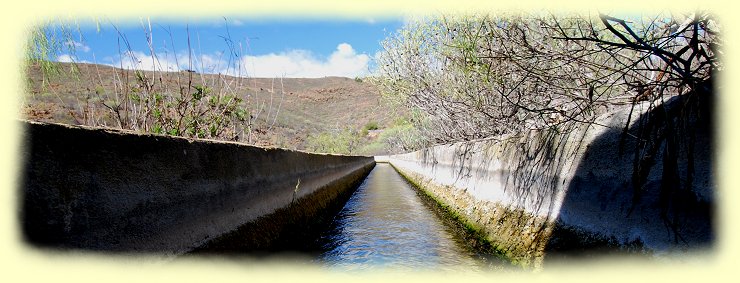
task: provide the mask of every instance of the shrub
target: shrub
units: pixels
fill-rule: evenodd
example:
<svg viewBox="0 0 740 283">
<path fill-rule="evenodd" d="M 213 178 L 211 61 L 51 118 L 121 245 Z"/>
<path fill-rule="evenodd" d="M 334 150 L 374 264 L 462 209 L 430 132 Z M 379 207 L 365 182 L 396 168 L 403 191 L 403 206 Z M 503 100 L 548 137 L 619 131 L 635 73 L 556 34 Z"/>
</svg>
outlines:
<svg viewBox="0 0 740 283">
<path fill-rule="evenodd" d="M 153 51 L 150 58 L 136 58 L 126 36 L 114 25 L 118 39 L 126 50 L 119 50 L 120 60 L 130 60 L 132 67 L 124 69 L 94 65 L 94 71 L 83 74 L 76 72 L 77 79 L 83 83 L 89 83 L 90 94 L 78 94 L 72 99 L 58 99 L 61 105 L 80 124 L 92 126 L 114 126 L 121 129 L 189 137 L 252 142 L 253 126 L 261 114 L 267 116 L 264 120 L 275 125 L 282 100 L 273 108 L 271 91 L 269 106 L 263 101 L 246 101 L 248 94 L 238 92 L 246 80 L 240 76 L 242 71 L 235 58 L 242 58 L 241 48 L 235 48 L 234 42 L 228 35 L 223 38 L 230 51 L 224 55 L 230 63 L 225 72 L 237 75 L 233 77 L 219 74 L 216 79 L 208 80 L 193 71 L 195 66 L 190 62 L 186 72 L 170 72 L 163 70 L 158 63 L 153 66 L 153 70 L 141 70 L 141 61 L 151 59 L 153 63 L 159 60 Z M 39 26 L 32 29 L 26 48 L 27 66 L 41 69 L 43 76 L 42 85 L 48 85 L 49 74 L 60 74 L 60 63 L 54 62 L 60 54 L 70 53 L 74 59 L 73 26 L 62 21 Z M 144 36 L 150 50 L 156 49 L 152 40 L 152 26 L 149 22 L 144 29 Z M 105 72 L 113 71 L 112 82 L 104 81 L 100 75 L 101 70 Z M 190 48 L 190 34 L 187 34 L 189 55 L 194 52 Z M 76 64 L 71 64 L 71 71 L 76 71 Z M 170 82 L 177 82 L 173 88 Z M 279 92 L 283 95 L 282 86 Z"/>
<path fill-rule="evenodd" d="M 363 129 L 368 130 L 375 130 L 379 129 L 379 126 L 377 122 L 375 121 L 370 121 L 365 125 Z"/>
</svg>

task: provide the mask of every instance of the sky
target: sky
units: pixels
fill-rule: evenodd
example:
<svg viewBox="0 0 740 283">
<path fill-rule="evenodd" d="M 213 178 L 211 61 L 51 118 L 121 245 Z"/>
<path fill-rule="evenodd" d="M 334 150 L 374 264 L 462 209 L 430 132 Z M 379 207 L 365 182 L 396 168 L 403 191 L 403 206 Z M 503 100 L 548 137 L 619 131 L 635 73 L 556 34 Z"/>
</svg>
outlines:
<svg viewBox="0 0 740 283">
<path fill-rule="evenodd" d="M 79 23 L 68 45 L 74 47 L 74 52 L 69 51 L 58 54 L 56 60 L 62 62 L 98 63 L 131 69 L 176 71 L 191 70 L 207 73 L 218 73 L 250 77 L 322 77 L 327 76 L 360 77 L 368 75 L 372 71 L 375 54 L 381 50 L 380 42 L 403 25 L 402 19 L 294 19 L 285 20 L 271 19 L 226 18 L 222 17 L 195 21 L 162 20 L 153 18 L 143 18 L 132 21 L 99 20 L 95 22 Z"/>
</svg>

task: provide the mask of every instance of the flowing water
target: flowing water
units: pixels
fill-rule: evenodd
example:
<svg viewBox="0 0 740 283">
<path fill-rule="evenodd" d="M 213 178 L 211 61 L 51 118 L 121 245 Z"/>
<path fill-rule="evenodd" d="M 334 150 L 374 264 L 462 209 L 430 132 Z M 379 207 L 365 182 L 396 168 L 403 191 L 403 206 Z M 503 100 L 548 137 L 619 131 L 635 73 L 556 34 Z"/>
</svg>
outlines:
<svg viewBox="0 0 740 283">
<path fill-rule="evenodd" d="M 383 267 L 431 270 L 478 270 L 483 265 L 443 221 L 425 205 L 412 187 L 388 164 L 378 163 L 334 219 L 330 229 L 322 235 L 321 240 L 326 251 L 320 257 L 320 261 L 329 266 L 345 269 L 364 269 L 370 267 Z"/>
</svg>

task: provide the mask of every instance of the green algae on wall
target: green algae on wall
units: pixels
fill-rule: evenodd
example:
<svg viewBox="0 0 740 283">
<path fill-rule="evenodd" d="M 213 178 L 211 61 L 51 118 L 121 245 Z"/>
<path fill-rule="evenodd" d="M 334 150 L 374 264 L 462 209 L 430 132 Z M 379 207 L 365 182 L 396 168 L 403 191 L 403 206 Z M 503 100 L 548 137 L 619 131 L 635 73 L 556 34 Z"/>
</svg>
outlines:
<svg viewBox="0 0 740 283">
<path fill-rule="evenodd" d="M 446 214 L 450 218 L 464 228 L 465 237 L 474 241 L 471 245 L 476 251 L 485 255 L 504 259 L 509 261 L 514 265 L 526 268 L 536 266 L 541 259 L 541 248 L 539 253 L 535 251 L 546 243 L 545 237 L 526 238 L 527 236 L 550 231 L 545 228 L 535 231 L 531 229 L 534 225 L 519 226 L 516 224 L 527 223 L 545 223 L 542 219 L 538 219 L 522 211 L 509 211 L 499 206 L 493 206 L 489 204 L 475 203 L 472 197 L 461 194 L 455 194 L 451 188 L 434 184 L 431 180 L 420 175 L 394 166 L 398 173 L 413 185 L 417 189 L 434 201 Z M 492 228 L 484 225 L 498 223 Z M 510 216 L 519 221 L 510 222 Z M 462 209 L 470 206 L 473 209 Z"/>
<path fill-rule="evenodd" d="M 712 211 L 714 196 L 712 158 L 692 159 L 687 152 L 680 152 L 679 160 L 670 161 L 682 172 L 694 172 L 684 186 L 675 186 L 670 174 L 666 175 L 662 161 L 672 158 L 659 150 L 651 157 L 655 162 L 636 184 L 634 177 L 635 164 L 644 165 L 638 156 L 623 152 L 623 148 L 640 147 L 640 140 L 625 139 L 624 131 L 639 132 L 646 115 L 661 115 L 648 112 L 651 107 L 638 106 L 648 110 L 632 112 L 630 107 L 601 116 L 592 124 L 577 124 L 452 144 L 440 145 L 410 153 L 388 156 L 389 163 L 424 191 L 450 210 L 450 214 L 484 235 L 495 251 L 524 266 L 541 266 L 545 260 L 564 258 L 627 252 L 638 255 L 648 255 L 657 251 L 668 252 L 707 247 L 713 244 L 714 236 Z M 693 146 L 694 156 L 711 156 L 711 136 L 706 129 L 712 125 L 698 119 L 692 129 L 695 139 L 685 141 Z"/>
<path fill-rule="evenodd" d="M 482 254 L 486 257 L 494 257 L 503 259 L 517 266 L 524 268 L 541 268 L 545 259 L 545 254 L 549 254 L 548 260 L 558 259 L 560 254 L 565 256 L 572 252 L 576 253 L 585 251 L 594 252 L 602 251 L 609 252 L 617 251 L 632 252 L 647 252 L 638 241 L 626 245 L 620 245 L 616 239 L 556 222 L 547 222 L 545 218 L 534 216 L 521 209 L 515 209 L 505 208 L 499 205 L 474 200 L 463 192 L 458 194 L 448 193 L 454 190 L 448 186 L 440 186 L 432 183 L 429 179 L 418 174 L 400 169 L 394 166 L 397 171 L 402 176 L 418 190 L 436 204 L 448 218 L 462 228 L 465 238 L 473 241 L 469 245 L 477 252 Z"/>
</svg>

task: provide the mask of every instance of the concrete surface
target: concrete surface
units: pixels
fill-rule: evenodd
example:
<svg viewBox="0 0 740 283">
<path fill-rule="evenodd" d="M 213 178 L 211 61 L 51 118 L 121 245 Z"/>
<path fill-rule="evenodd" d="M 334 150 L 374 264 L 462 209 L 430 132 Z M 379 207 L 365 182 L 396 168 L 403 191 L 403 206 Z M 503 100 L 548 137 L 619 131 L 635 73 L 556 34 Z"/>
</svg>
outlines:
<svg viewBox="0 0 740 283">
<path fill-rule="evenodd" d="M 276 237 L 285 232 L 283 224 L 302 227 L 300 221 L 311 221 L 337 201 L 337 197 L 353 190 L 375 164 L 372 157 L 311 154 L 281 149 L 254 147 L 236 143 L 195 140 L 165 136 L 125 133 L 118 131 L 29 122 L 22 122 L 26 128 L 23 152 L 23 173 L 20 186 L 21 227 L 26 243 L 44 247 L 122 252 L 148 252 L 177 255 L 205 246 L 214 239 L 221 239 L 258 220 L 272 225 L 253 227 Z M 255 239 L 263 246 L 269 246 L 270 239 Z M 242 245 L 249 246 L 250 238 L 241 238 Z M 287 216 L 300 214 L 303 218 L 292 218 Z"/>
<path fill-rule="evenodd" d="M 658 253 L 676 250 L 711 247 L 714 235 L 712 216 L 714 197 L 711 124 L 706 117 L 690 126 L 696 138 L 689 140 L 688 132 L 678 136 L 686 145 L 691 144 L 695 157 L 689 163 L 686 156 L 687 146 L 680 147 L 678 167 L 681 181 L 664 179 L 663 162 L 665 143 L 658 145 L 652 164 L 644 165 L 649 170 L 642 188 L 633 189 L 634 149 L 637 145 L 634 138 L 621 139 L 630 108 L 598 117 L 595 124 L 578 124 L 573 126 L 501 136 L 489 139 L 438 146 L 406 154 L 388 156 L 388 160 L 397 170 L 473 227 L 483 232 L 498 252 L 525 264 L 541 264 L 544 257 L 574 250 L 586 252 L 602 249 L 617 250 L 639 250 Z M 632 114 L 630 132 L 635 133 L 648 114 L 646 104 L 640 104 Z M 686 175 L 689 166 L 693 166 L 693 175 Z M 665 191 L 661 185 L 674 186 Z M 684 185 L 691 180 L 689 189 Z"/>
</svg>

